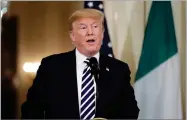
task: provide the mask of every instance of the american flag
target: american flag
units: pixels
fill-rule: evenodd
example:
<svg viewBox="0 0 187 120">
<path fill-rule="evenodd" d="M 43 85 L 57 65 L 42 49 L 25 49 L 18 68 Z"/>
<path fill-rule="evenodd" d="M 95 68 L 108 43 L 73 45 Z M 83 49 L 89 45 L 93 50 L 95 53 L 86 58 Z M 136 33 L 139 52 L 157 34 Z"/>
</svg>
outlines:
<svg viewBox="0 0 187 120">
<path fill-rule="evenodd" d="M 104 34 L 103 43 L 101 49 L 101 51 L 100 52 L 107 55 L 111 57 L 114 57 L 113 53 L 112 46 L 109 35 L 107 25 L 106 19 L 105 17 L 104 22 L 105 31 Z M 104 14 L 104 10 L 103 3 L 102 1 L 85 1 L 84 4 L 84 8 L 90 8 L 99 10 L 103 12 Z"/>
</svg>

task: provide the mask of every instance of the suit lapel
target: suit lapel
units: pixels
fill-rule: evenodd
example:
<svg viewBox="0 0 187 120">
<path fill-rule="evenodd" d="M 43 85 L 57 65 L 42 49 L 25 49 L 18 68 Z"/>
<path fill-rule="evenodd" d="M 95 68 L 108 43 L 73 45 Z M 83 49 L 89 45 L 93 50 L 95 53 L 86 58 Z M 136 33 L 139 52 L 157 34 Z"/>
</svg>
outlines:
<svg viewBox="0 0 187 120">
<path fill-rule="evenodd" d="M 105 80 L 107 80 L 106 76 L 107 77 L 108 76 L 108 72 L 110 72 L 106 70 L 109 69 L 107 65 L 107 61 L 103 55 L 101 53 L 99 61 L 100 71 L 100 78 L 98 82 L 98 84 L 101 84 L 105 82 Z"/>
<path fill-rule="evenodd" d="M 100 87 L 106 86 L 106 88 L 109 82 L 109 79 L 111 74 L 110 73 L 110 69 L 107 58 L 103 55 L 101 53 L 99 61 L 100 71 L 100 77 L 98 83 Z"/>
<path fill-rule="evenodd" d="M 66 85 L 70 88 L 66 89 L 68 90 L 68 95 L 71 96 L 69 100 L 71 100 L 68 102 L 72 104 L 68 106 L 70 107 L 67 109 L 70 109 L 72 114 L 72 118 L 80 118 L 79 111 L 78 93 L 77 82 L 76 64 L 75 50 L 71 51 L 73 52 L 69 52 L 71 53 L 69 58 L 70 58 L 68 62 L 71 64 L 67 65 L 70 67 L 68 68 L 67 69 L 67 73 L 68 77 L 66 78 L 68 78 L 67 82 L 68 84 Z"/>
</svg>

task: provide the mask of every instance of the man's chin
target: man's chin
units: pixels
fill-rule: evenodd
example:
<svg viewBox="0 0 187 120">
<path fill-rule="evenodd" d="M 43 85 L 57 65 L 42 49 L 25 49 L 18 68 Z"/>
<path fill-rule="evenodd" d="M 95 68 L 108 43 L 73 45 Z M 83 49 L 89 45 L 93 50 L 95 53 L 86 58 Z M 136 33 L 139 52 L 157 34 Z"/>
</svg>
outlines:
<svg viewBox="0 0 187 120">
<path fill-rule="evenodd" d="M 89 56 L 93 56 L 99 52 L 99 50 L 93 49 L 89 49 L 88 52 Z"/>
</svg>

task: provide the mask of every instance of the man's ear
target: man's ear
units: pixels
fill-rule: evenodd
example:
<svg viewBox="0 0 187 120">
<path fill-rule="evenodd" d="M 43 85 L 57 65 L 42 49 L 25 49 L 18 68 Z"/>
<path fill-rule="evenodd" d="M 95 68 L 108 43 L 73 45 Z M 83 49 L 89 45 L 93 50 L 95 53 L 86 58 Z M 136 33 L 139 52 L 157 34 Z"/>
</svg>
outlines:
<svg viewBox="0 0 187 120">
<path fill-rule="evenodd" d="M 73 30 L 69 31 L 70 37 L 73 43 L 74 41 L 75 43 L 75 39 L 73 31 L 71 31 Z"/>
<path fill-rule="evenodd" d="M 103 34 L 105 31 L 105 27 L 103 25 Z"/>
<path fill-rule="evenodd" d="M 104 36 L 105 29 L 103 29 L 102 32 L 102 36 L 101 36 L 103 40 Z"/>
</svg>

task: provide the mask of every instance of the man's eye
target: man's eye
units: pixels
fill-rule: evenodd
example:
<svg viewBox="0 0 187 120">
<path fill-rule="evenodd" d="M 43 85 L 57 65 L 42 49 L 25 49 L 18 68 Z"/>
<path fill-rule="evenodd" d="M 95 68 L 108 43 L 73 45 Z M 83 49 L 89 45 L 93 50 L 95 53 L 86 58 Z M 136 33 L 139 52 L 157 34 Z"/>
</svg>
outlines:
<svg viewBox="0 0 187 120">
<path fill-rule="evenodd" d="M 86 29 L 86 27 L 82 27 L 84 26 L 80 27 L 82 29 Z"/>
<path fill-rule="evenodd" d="M 94 28 L 97 28 L 99 26 L 95 25 L 94 24 Z"/>
</svg>

